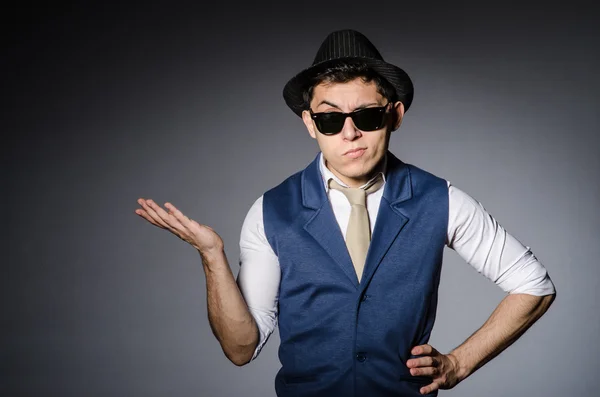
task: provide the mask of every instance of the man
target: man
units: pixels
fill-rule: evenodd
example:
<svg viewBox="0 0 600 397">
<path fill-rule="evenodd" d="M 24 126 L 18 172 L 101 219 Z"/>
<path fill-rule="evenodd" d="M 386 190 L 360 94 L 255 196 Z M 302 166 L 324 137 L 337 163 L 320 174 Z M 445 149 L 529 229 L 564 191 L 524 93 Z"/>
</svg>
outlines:
<svg viewBox="0 0 600 397">
<path fill-rule="evenodd" d="M 223 241 L 213 230 L 186 217 L 170 203 L 165 204 L 167 211 L 149 200 L 140 199 L 137 213 L 157 226 L 170 230 L 199 250 L 206 275 L 209 321 L 227 357 L 238 366 L 255 359 L 278 322 L 281 340 L 279 355 L 282 366 L 275 379 L 277 396 L 398 396 L 437 395 L 437 390 L 455 386 L 511 344 L 546 311 L 556 295 L 549 275 L 530 250 L 509 234 L 487 213 L 481 204 L 446 181 L 395 157 L 388 149 L 391 132 L 398 128 L 413 99 L 413 85 L 404 70 L 385 62 L 371 42 L 359 32 L 346 30 L 331 33 L 323 42 L 312 65 L 291 79 L 284 88 L 285 103 L 302 119 L 311 137 L 316 139 L 321 153 L 305 168 L 261 196 L 250 209 L 243 224 L 240 241 L 241 268 L 236 282 L 223 251 Z M 455 250 L 470 264 L 508 293 L 488 320 L 477 332 L 448 354 L 442 354 L 427 343 L 434 323 L 443 251 L 445 245 Z"/>
</svg>

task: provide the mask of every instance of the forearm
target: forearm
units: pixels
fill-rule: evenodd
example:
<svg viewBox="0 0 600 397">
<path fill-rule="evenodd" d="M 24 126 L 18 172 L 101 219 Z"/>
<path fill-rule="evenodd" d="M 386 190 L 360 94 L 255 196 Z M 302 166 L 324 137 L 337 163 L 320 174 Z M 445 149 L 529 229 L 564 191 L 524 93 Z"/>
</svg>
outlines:
<svg viewBox="0 0 600 397">
<path fill-rule="evenodd" d="M 463 380 L 500 353 L 514 342 L 534 323 L 544 314 L 554 299 L 556 295 L 538 296 L 523 294 L 506 295 L 483 326 L 458 347 L 448 354 L 455 358 L 459 369 L 458 375 L 460 380 Z"/>
<path fill-rule="evenodd" d="M 237 285 L 228 263 L 224 250 L 220 249 L 212 253 L 200 253 L 206 277 L 207 297 L 208 316 L 211 328 L 228 359 L 237 365 L 243 365 L 250 361 L 258 342 L 259 336 L 257 326 Z"/>
</svg>

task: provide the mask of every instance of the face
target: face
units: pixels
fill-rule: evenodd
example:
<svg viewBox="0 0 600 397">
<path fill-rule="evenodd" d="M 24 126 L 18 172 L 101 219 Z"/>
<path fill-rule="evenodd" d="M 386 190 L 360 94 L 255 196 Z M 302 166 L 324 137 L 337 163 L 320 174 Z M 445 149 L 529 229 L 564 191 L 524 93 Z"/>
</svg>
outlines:
<svg viewBox="0 0 600 397">
<path fill-rule="evenodd" d="M 391 132 L 399 127 L 404 113 L 404 108 L 402 102 L 397 102 L 388 106 L 387 122 L 381 129 L 373 131 L 362 131 L 357 128 L 350 117 L 346 118 L 341 132 L 334 135 L 323 135 L 317 128 L 308 111 L 304 111 L 302 115 L 305 124 L 311 137 L 317 140 L 318 145 L 324 157 L 327 168 L 341 180 L 349 186 L 356 187 L 360 186 L 369 180 L 382 162 L 387 151 Z M 365 83 L 362 79 L 358 78 L 346 83 L 322 83 L 314 87 L 312 100 L 310 104 L 313 113 L 328 112 L 342 112 L 347 113 L 364 108 L 385 106 L 388 101 L 382 95 L 378 93 L 374 82 Z"/>
</svg>

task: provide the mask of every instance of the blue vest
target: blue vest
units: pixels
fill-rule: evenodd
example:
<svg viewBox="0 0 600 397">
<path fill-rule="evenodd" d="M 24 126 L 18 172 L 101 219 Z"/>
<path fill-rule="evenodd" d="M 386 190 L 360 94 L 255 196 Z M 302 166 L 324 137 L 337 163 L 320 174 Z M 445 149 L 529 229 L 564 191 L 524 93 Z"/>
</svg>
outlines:
<svg viewBox="0 0 600 397">
<path fill-rule="evenodd" d="M 281 397 L 420 396 L 419 388 L 432 382 L 430 377 L 413 377 L 406 366 L 412 347 L 428 342 L 435 318 L 438 288 L 448 223 L 448 190 L 446 181 L 412 165 L 402 162 L 388 151 L 386 183 L 360 284 L 329 201 L 320 172 L 318 155 L 310 165 L 267 192 L 263 195 L 263 218 L 266 237 L 278 257 L 281 271 L 279 295 L 279 329 L 280 337 L 279 358 L 282 365 L 275 379 L 276 394 Z"/>
</svg>

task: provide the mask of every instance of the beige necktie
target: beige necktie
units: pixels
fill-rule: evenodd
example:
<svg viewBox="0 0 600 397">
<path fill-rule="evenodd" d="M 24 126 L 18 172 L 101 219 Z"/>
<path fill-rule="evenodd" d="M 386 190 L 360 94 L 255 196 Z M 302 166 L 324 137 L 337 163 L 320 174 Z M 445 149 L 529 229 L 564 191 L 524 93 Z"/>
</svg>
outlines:
<svg viewBox="0 0 600 397">
<path fill-rule="evenodd" d="M 366 257 L 371 238 L 371 231 L 368 214 L 366 206 L 366 195 L 379 189 L 384 182 L 380 175 L 363 188 L 350 188 L 342 186 L 332 179 L 329 180 L 329 187 L 336 190 L 340 190 L 347 198 L 351 205 L 351 210 L 346 237 L 346 244 L 358 277 L 359 282 L 360 282 L 364 267 Z"/>
</svg>

